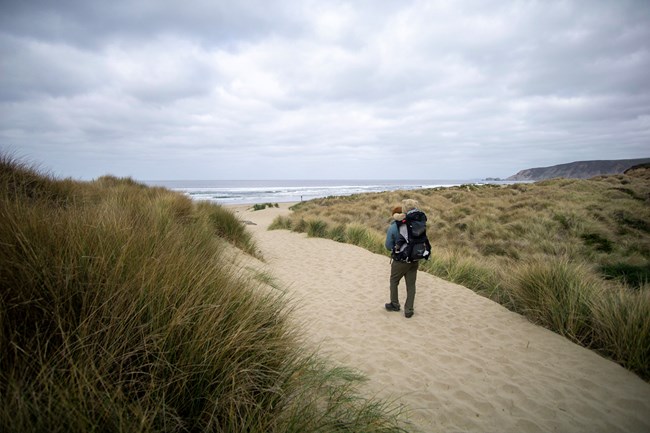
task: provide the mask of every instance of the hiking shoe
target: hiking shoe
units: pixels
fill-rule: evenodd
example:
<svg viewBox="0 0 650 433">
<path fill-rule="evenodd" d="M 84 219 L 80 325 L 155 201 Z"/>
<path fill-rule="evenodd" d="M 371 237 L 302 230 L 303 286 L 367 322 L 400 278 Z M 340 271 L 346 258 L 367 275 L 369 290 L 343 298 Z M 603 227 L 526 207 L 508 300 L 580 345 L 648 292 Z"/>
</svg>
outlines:
<svg viewBox="0 0 650 433">
<path fill-rule="evenodd" d="M 389 311 L 396 312 L 400 311 L 400 307 L 396 307 L 391 303 L 386 303 L 385 306 L 386 310 Z"/>
<path fill-rule="evenodd" d="M 414 314 L 414 312 L 412 311 L 408 312 L 405 312 L 405 317 L 407 318 L 411 318 Z"/>
</svg>

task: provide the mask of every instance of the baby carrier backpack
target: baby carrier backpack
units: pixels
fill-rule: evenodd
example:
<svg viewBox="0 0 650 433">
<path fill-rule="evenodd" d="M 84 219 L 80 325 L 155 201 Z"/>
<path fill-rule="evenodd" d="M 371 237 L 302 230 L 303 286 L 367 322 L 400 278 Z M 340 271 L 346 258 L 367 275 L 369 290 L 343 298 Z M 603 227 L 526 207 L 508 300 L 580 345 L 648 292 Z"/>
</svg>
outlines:
<svg viewBox="0 0 650 433">
<path fill-rule="evenodd" d="M 399 231 L 399 235 L 392 253 L 392 258 L 395 260 L 409 263 L 423 259 L 428 260 L 430 256 L 431 246 L 426 233 L 426 225 L 427 217 L 422 211 L 415 209 L 408 212 L 403 220 L 396 222 Z"/>
</svg>

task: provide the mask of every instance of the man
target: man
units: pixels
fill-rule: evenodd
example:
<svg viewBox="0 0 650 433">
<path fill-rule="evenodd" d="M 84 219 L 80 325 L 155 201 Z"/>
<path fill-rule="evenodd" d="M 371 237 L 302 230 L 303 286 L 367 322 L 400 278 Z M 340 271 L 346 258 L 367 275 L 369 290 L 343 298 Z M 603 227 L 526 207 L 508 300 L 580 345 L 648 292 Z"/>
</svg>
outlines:
<svg viewBox="0 0 650 433">
<path fill-rule="evenodd" d="M 402 207 L 395 207 L 393 210 L 393 219 L 387 231 L 385 247 L 392 252 L 390 280 L 390 302 L 385 304 L 386 310 L 396 312 L 400 311 L 400 306 L 398 290 L 398 286 L 401 279 L 405 278 L 407 293 L 404 316 L 410 319 L 414 313 L 414 301 L 416 290 L 416 281 L 419 264 L 418 260 L 411 261 L 398 259 L 399 248 L 404 249 L 403 240 L 408 241 L 408 236 L 405 221 L 408 214 L 412 212 L 419 212 L 417 201 L 410 199 L 403 200 Z"/>
</svg>

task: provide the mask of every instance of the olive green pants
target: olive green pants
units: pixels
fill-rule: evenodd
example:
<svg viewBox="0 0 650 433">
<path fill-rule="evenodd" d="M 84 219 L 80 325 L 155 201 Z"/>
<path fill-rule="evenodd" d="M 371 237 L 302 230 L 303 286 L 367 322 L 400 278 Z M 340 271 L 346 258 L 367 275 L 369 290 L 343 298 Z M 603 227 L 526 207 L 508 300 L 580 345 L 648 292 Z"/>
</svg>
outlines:
<svg viewBox="0 0 650 433">
<path fill-rule="evenodd" d="M 390 302 L 396 307 L 400 307 L 398 288 L 399 283 L 402 277 L 404 277 L 406 284 L 407 298 L 406 296 L 405 311 L 406 313 L 414 311 L 414 300 L 416 292 L 416 281 L 419 262 L 407 263 L 393 260 L 391 264 L 390 283 Z"/>
</svg>

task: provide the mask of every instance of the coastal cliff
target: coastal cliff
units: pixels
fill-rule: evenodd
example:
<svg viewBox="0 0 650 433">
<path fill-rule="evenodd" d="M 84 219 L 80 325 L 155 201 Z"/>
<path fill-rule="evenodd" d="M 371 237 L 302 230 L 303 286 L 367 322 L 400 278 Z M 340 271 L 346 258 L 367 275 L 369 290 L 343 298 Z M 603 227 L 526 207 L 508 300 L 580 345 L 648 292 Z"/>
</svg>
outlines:
<svg viewBox="0 0 650 433">
<path fill-rule="evenodd" d="M 532 181 L 563 177 L 564 178 L 589 178 L 600 175 L 620 174 L 633 166 L 650 162 L 650 158 L 643 158 L 639 159 L 609 160 L 580 161 L 546 167 L 533 168 L 522 170 L 506 179 L 516 181 L 532 180 Z"/>
</svg>

